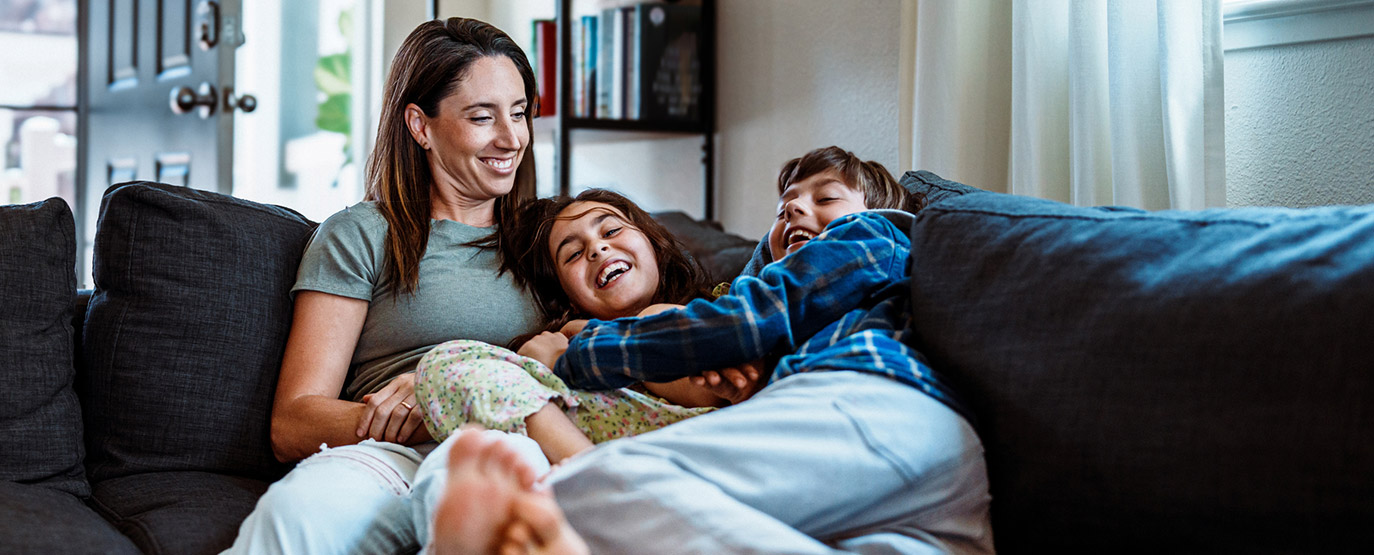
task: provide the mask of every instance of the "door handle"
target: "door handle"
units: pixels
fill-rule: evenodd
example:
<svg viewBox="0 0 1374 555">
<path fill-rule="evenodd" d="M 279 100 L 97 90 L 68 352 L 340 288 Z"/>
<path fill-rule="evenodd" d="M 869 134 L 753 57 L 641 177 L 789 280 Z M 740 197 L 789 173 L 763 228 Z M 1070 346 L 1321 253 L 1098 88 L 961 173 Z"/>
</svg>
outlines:
<svg viewBox="0 0 1374 555">
<path fill-rule="evenodd" d="M 172 111 L 177 114 L 184 114 L 195 110 L 202 119 L 206 119 L 213 115 L 218 104 L 218 97 L 215 87 L 207 82 L 202 82 L 196 90 L 186 85 L 172 90 L 170 101 Z"/>
<path fill-rule="evenodd" d="M 196 8 L 195 17 L 195 24 L 197 36 L 197 41 L 202 50 L 208 50 L 219 43 L 219 7 L 217 2 L 207 0 L 199 3 Z"/>
<path fill-rule="evenodd" d="M 231 113 L 235 108 L 247 113 L 253 112 L 257 106 L 257 100 L 252 94 L 236 95 L 233 86 L 224 86 L 224 109 L 226 113 Z"/>
</svg>

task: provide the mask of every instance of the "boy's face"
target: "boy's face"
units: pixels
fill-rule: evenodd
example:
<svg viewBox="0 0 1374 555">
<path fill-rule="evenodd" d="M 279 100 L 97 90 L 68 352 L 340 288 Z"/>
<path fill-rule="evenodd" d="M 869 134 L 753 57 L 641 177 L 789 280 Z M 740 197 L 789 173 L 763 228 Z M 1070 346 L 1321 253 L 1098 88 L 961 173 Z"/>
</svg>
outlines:
<svg viewBox="0 0 1374 555">
<path fill-rule="evenodd" d="M 844 183 L 840 174 L 834 170 L 827 170 L 790 184 L 783 192 L 778 202 L 778 216 L 769 234 L 769 247 L 775 262 L 798 249 L 821 232 L 830 222 L 843 216 L 867 210 L 864 193 Z"/>
</svg>

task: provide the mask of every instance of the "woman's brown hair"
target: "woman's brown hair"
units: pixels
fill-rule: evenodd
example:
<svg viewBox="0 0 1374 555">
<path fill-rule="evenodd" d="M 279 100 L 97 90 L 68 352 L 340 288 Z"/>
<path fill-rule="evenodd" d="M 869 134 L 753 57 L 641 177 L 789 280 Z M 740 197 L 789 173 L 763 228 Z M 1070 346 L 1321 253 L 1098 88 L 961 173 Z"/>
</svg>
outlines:
<svg viewBox="0 0 1374 555">
<path fill-rule="evenodd" d="M 654 250 L 661 281 L 652 303 L 685 304 L 693 299 L 711 296 L 709 278 L 698 262 L 687 253 L 685 246 L 634 202 L 615 192 L 602 189 L 589 189 L 572 198 L 564 196 L 533 200 L 521 206 L 513 227 L 517 230 L 509 251 L 503 251 L 501 270 L 512 272 L 517 281 L 529 288 L 549 329 L 556 329 L 580 314 L 558 280 L 555 261 L 549 247 L 553 224 L 556 220 L 577 218 L 582 213 L 559 217 L 560 212 L 575 202 L 599 202 L 613 207 L 628 218 L 627 224 L 644 233 Z"/>
<path fill-rule="evenodd" d="M 431 188 L 434 182 L 425 152 L 411 135 L 406 124 L 405 109 L 412 102 L 431 118 L 437 116 L 440 101 L 455 93 L 460 82 L 466 78 L 473 63 L 485 57 L 504 56 L 514 63 L 523 80 L 525 96 L 533 113 L 538 98 L 535 77 L 525 53 L 502 30 L 482 21 L 458 17 L 422 23 L 407 37 L 394 58 L 386 84 L 376 143 L 367 165 L 367 200 L 375 202 L 388 224 L 385 246 L 387 262 L 384 266 L 382 281 L 399 292 L 413 293 L 418 284 L 420 262 L 426 250 L 431 226 Z M 525 200 L 534 197 L 535 183 L 534 156 L 526 150 L 517 169 L 513 191 L 495 201 L 493 220 L 496 232 L 473 246 L 500 249 L 511 240 L 507 224 L 513 220 L 515 208 Z M 533 131 L 532 116 L 524 119 L 532 137 Z"/>
<path fill-rule="evenodd" d="M 927 200 L 923 194 L 909 192 L 897 182 L 883 165 L 875 161 L 864 161 L 851 152 L 835 146 L 830 146 L 813 150 L 784 164 L 779 174 L 777 184 L 780 197 L 791 184 L 827 170 L 835 170 L 843 177 L 846 184 L 864 194 L 866 206 L 871 209 L 900 209 L 915 213 L 925 206 Z"/>
</svg>

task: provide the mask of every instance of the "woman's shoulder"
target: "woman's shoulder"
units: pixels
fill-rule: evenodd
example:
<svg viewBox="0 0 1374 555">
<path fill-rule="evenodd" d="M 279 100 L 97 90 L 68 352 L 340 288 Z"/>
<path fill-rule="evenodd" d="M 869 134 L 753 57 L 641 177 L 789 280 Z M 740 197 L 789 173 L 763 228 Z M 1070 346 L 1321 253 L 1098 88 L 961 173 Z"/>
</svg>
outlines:
<svg viewBox="0 0 1374 555">
<path fill-rule="evenodd" d="M 344 234 L 361 234 L 365 236 L 380 234 L 384 235 L 388 225 L 384 217 L 373 201 L 362 201 L 337 212 L 327 218 L 320 226 L 317 235 Z"/>
</svg>

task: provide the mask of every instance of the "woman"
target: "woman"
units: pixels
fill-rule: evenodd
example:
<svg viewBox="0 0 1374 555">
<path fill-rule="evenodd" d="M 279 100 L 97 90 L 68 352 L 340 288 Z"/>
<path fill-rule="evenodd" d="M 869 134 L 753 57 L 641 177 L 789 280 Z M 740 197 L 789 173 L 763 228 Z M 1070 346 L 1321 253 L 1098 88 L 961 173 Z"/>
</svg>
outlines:
<svg viewBox="0 0 1374 555">
<path fill-rule="evenodd" d="M 531 297 L 498 270 L 497 252 L 508 239 L 506 227 L 517 204 L 534 195 L 534 158 L 525 155 L 531 136 L 536 84 L 526 56 L 508 36 L 489 24 L 466 18 L 426 22 L 414 30 L 397 52 L 387 82 L 377 142 L 367 167 L 367 200 L 330 217 L 321 225 L 305 251 L 293 290 L 295 314 L 283 361 L 273 409 L 272 446 L 279 460 L 303 462 L 268 490 L 243 525 L 232 552 L 395 552 L 415 549 L 426 532 L 429 512 L 415 478 L 426 455 L 434 449 L 414 397 L 414 367 L 434 345 L 453 339 L 474 339 L 499 345 L 536 330 L 538 322 Z M 533 449 L 532 460 L 539 460 L 538 447 L 522 436 L 509 436 L 516 449 Z"/>
</svg>

